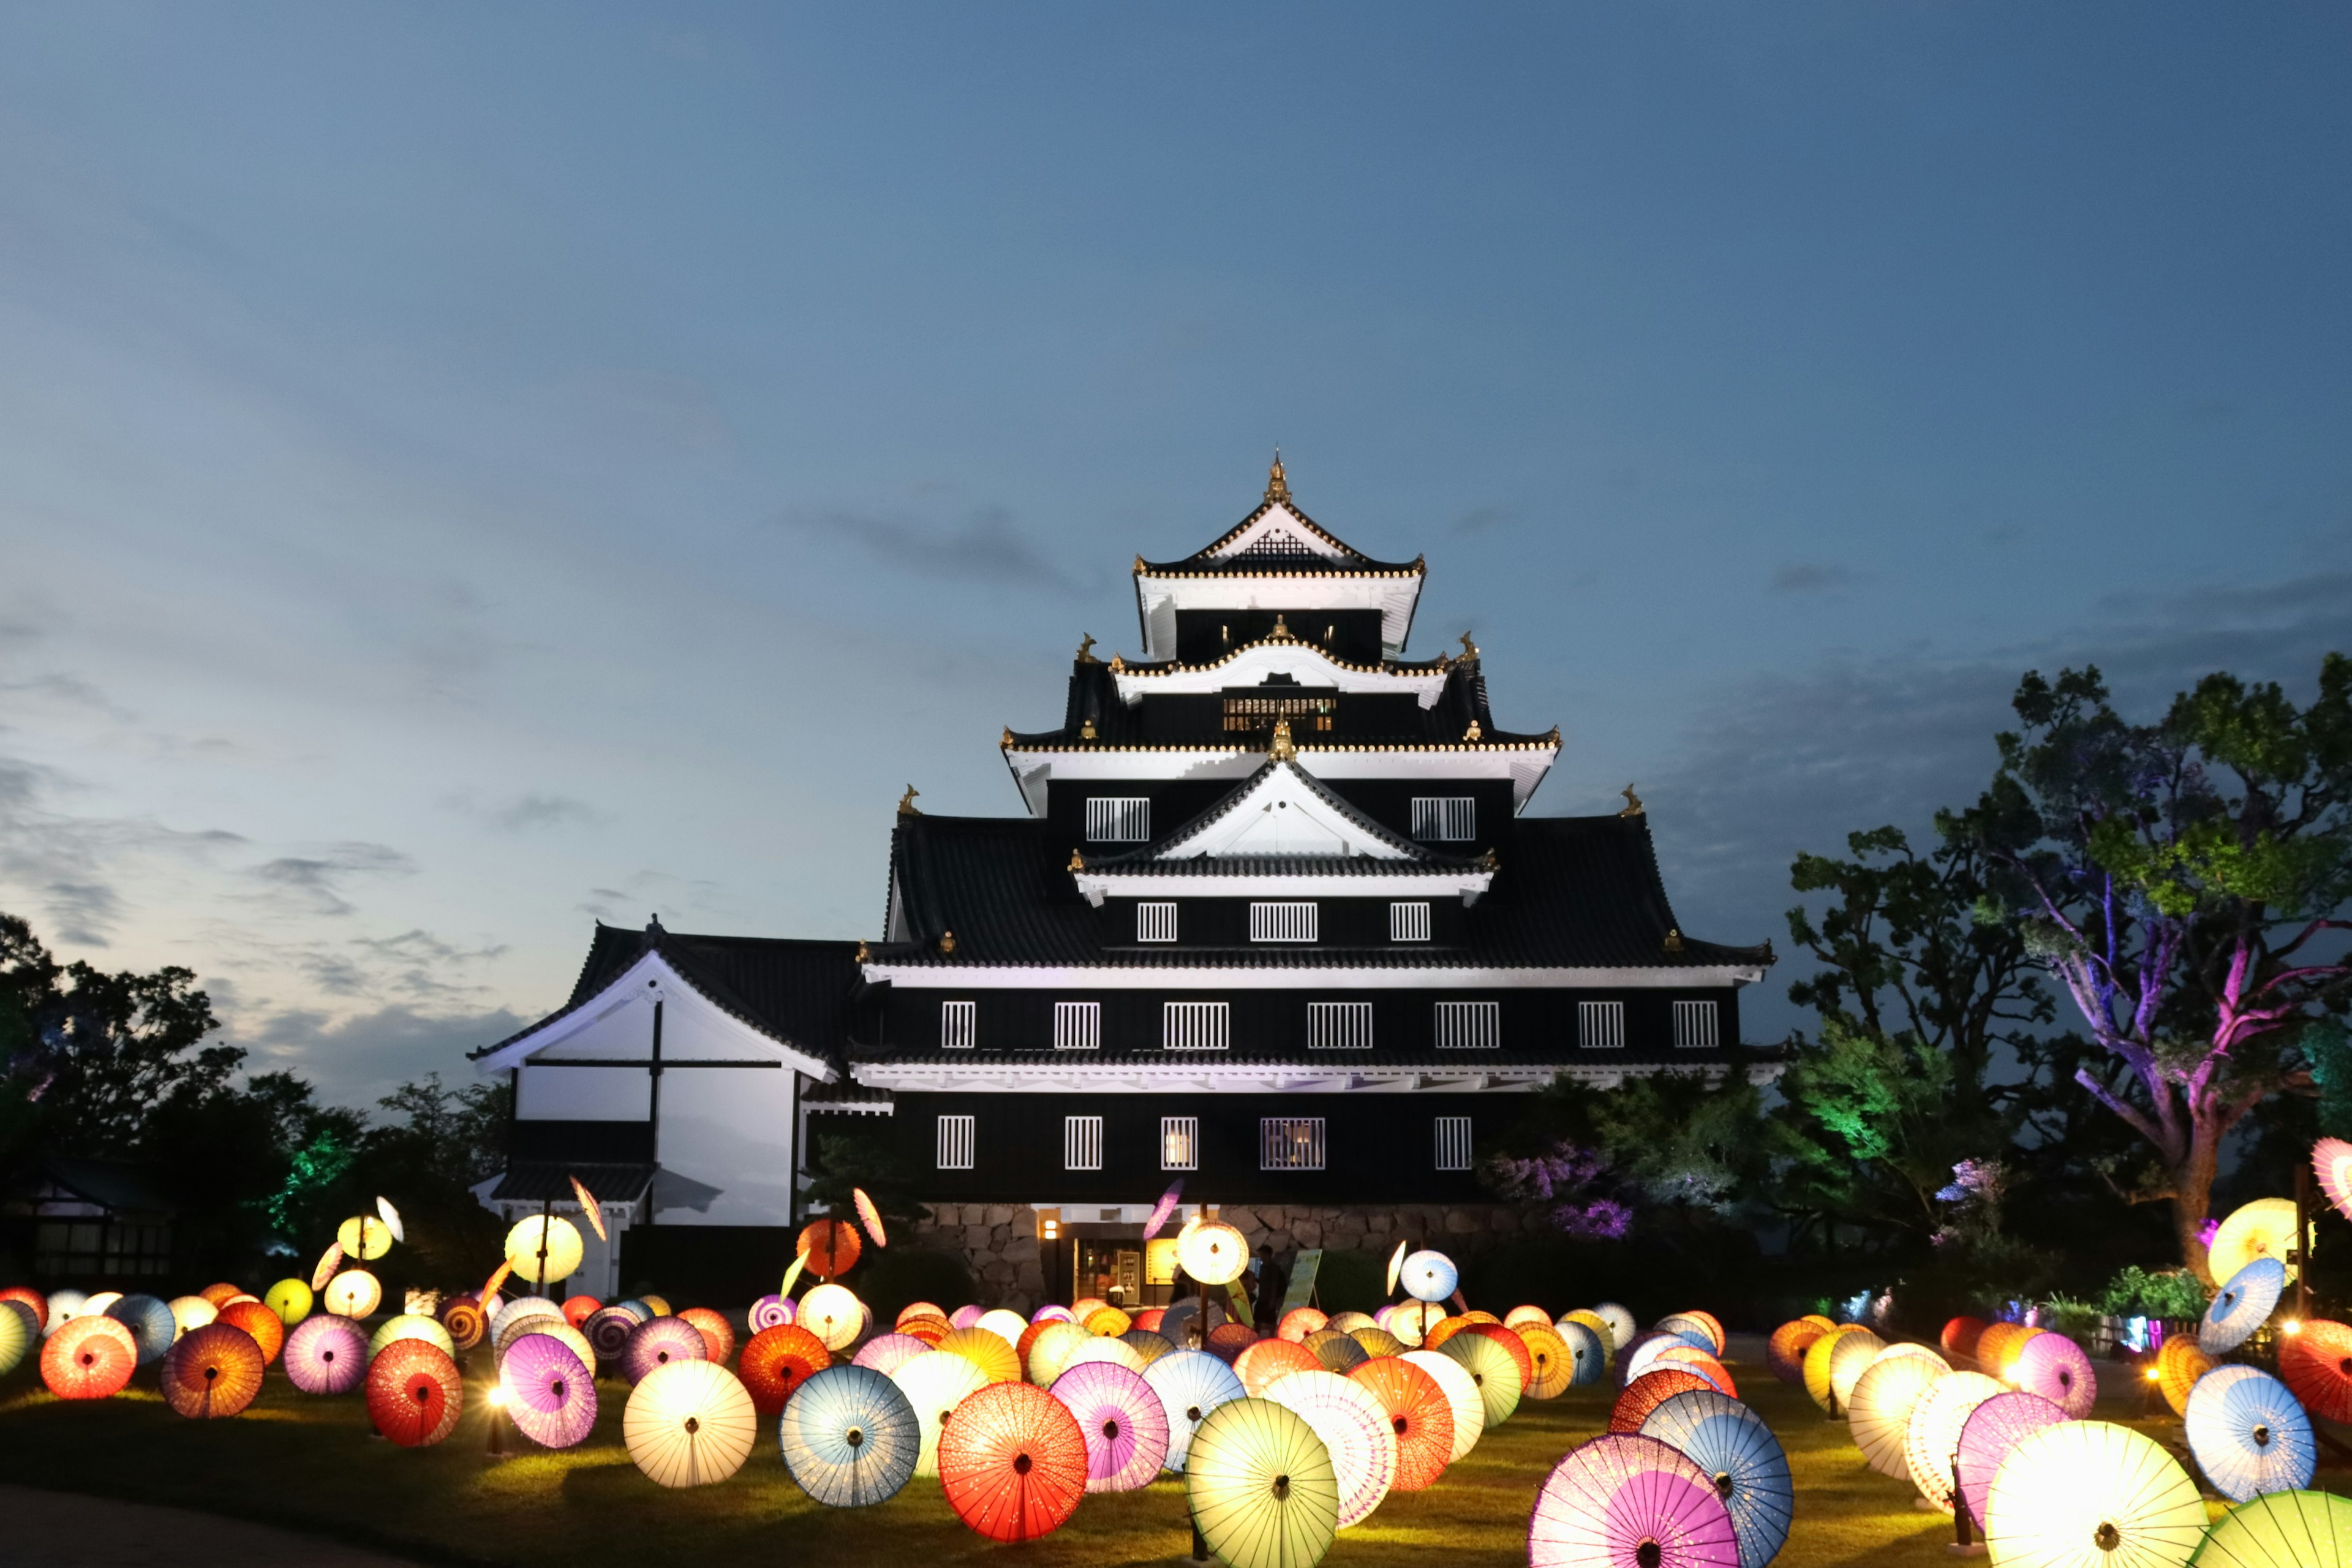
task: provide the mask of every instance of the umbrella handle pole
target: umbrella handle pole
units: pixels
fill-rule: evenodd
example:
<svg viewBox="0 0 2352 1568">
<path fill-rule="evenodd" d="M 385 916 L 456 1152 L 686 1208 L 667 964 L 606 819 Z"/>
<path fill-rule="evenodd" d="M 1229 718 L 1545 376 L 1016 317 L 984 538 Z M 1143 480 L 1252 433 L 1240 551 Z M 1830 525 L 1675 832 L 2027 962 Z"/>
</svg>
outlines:
<svg viewBox="0 0 2352 1568">
<path fill-rule="evenodd" d="M 1191 1521 L 1192 1542 L 1192 1563 L 1206 1564 L 1214 1561 L 1201 1531 L 1196 1519 Z"/>
</svg>

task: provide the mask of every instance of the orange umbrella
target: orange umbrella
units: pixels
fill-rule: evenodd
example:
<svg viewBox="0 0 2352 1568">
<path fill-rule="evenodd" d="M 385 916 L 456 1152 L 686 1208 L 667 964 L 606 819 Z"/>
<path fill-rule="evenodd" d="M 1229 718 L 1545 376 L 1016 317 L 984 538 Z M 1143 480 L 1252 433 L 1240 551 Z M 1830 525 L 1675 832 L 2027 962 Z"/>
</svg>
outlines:
<svg viewBox="0 0 2352 1568">
<path fill-rule="evenodd" d="M 241 1328 L 218 1321 L 189 1331 L 166 1353 L 161 1371 L 162 1391 L 174 1410 L 194 1420 L 233 1416 L 246 1408 L 258 1393 L 263 1383 L 265 1358 L 255 1338 Z M 275 1321 L 266 1308 L 261 1312 Z"/>
<path fill-rule="evenodd" d="M 242 1288 L 233 1283 L 218 1282 L 205 1288 L 196 1294 L 216 1309 L 223 1307 L 231 1300 L 239 1295 L 246 1294 Z"/>
<path fill-rule="evenodd" d="M 809 1271 L 821 1279 L 832 1280 L 854 1267 L 863 1251 L 856 1228 L 847 1221 L 828 1217 L 813 1222 L 799 1234 L 797 1247 L 798 1257 L 804 1261 Z"/>
<path fill-rule="evenodd" d="M 403 1339 L 393 1342 L 375 1356 L 367 1373 L 365 1396 L 371 1418 L 383 1436 L 404 1447 L 431 1446 L 446 1438 L 456 1426 L 462 1405 L 463 1384 L 454 1361 L 436 1346 L 423 1340 Z"/>
<path fill-rule="evenodd" d="M 2189 1334 L 2167 1339 L 2158 1358 L 2158 1387 L 2176 1415 L 2185 1415 L 2189 1393 L 2215 1363 Z"/>
<path fill-rule="evenodd" d="M 1250 1397 L 1261 1396 L 1275 1380 L 1294 1372 L 1324 1370 L 1324 1363 L 1304 1345 L 1278 1337 L 1255 1342 L 1242 1351 L 1232 1364 Z"/>
<path fill-rule="evenodd" d="M 1451 1405 L 1444 1392 L 1423 1368 L 1393 1355 L 1370 1359 L 1346 1374 L 1373 1396 L 1390 1416 L 1397 1445 L 1396 1472 L 1391 1490 L 1416 1491 L 1433 1484 L 1450 1462 L 1454 1437 Z"/>
<path fill-rule="evenodd" d="M 2283 1340 L 2278 1357 L 2281 1376 L 2311 1415 L 2334 1422 L 2352 1421 L 2352 1326 L 2330 1321 L 2316 1320 L 2305 1323 L 2298 1332 Z"/>
<path fill-rule="evenodd" d="M 677 1315 L 681 1321 L 690 1324 L 700 1333 L 708 1351 L 708 1359 L 723 1365 L 731 1359 L 735 1347 L 735 1337 L 731 1325 L 722 1314 L 707 1308 L 688 1308 Z"/>
<path fill-rule="evenodd" d="M 738 1372 L 760 1415 L 773 1415 L 782 1411 L 793 1391 L 810 1376 L 834 1363 L 832 1354 L 814 1334 L 794 1325 L 782 1325 L 761 1331 L 745 1344 Z"/>
<path fill-rule="evenodd" d="M 1799 1319 L 1782 1324 L 1773 1331 L 1766 1346 L 1768 1364 L 1776 1376 L 1785 1383 L 1801 1384 L 1802 1380 L 1802 1359 L 1804 1351 L 1826 1331 L 1810 1320 Z"/>
<path fill-rule="evenodd" d="M 1612 1433 L 1638 1433 L 1648 1415 L 1675 1394 L 1699 1389 L 1713 1389 L 1714 1385 L 1696 1373 L 1673 1369 L 1664 1369 L 1645 1373 L 1630 1383 L 1619 1395 L 1612 1409 L 1607 1430 Z"/>
<path fill-rule="evenodd" d="M 486 1313 L 494 1311 L 496 1308 L 493 1299 L 513 1271 L 513 1263 L 509 1260 L 504 1260 L 491 1275 L 478 1297 L 478 1302 Z"/>
<path fill-rule="evenodd" d="M 946 1499 L 965 1524 L 985 1537 L 1001 1542 L 1027 1541 L 1049 1533 L 1071 1517 L 1087 1488 L 1088 1465 L 1084 1435 L 1068 1408 L 1046 1391 L 1020 1382 L 992 1383 L 961 1401 L 939 1438 L 938 1465 Z"/>
<path fill-rule="evenodd" d="M 126 1385 L 137 1365 L 137 1346 L 128 1328 L 100 1313 L 68 1320 L 48 1337 L 41 1349 L 40 1368 L 44 1383 L 59 1400 L 110 1398 Z"/>
<path fill-rule="evenodd" d="M 1974 1360 L 1978 1351 L 1979 1338 L 1990 1325 L 1982 1319 L 1963 1315 L 1950 1319 L 1942 1331 L 1939 1342 L 1946 1355 L 1955 1361 Z"/>
<path fill-rule="evenodd" d="M 261 1302 L 239 1300 L 223 1308 L 217 1321 L 243 1331 L 254 1340 L 262 1355 L 264 1365 L 276 1361 L 282 1349 L 286 1330 L 277 1313 Z"/>
</svg>

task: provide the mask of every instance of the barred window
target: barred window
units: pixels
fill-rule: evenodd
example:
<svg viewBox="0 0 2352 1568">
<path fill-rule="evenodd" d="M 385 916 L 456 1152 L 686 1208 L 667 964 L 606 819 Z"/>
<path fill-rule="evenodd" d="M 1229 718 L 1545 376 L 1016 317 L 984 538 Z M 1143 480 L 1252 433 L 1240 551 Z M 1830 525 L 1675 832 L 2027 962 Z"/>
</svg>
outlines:
<svg viewBox="0 0 2352 1568">
<path fill-rule="evenodd" d="M 937 1118 L 937 1168 L 942 1170 L 969 1170 L 974 1168 L 975 1117 L 971 1115 L 941 1115 Z"/>
<path fill-rule="evenodd" d="M 1373 1005 L 1368 1002 L 1308 1004 L 1308 1047 L 1313 1049 L 1370 1049 L 1373 1044 Z"/>
<path fill-rule="evenodd" d="M 1223 700 L 1223 728 L 1225 733 L 1250 733 L 1270 731 L 1276 721 L 1288 721 L 1294 732 L 1316 731 L 1328 732 L 1332 731 L 1337 702 L 1332 697 L 1227 697 Z"/>
<path fill-rule="evenodd" d="M 1178 905 L 1173 901 L 1143 901 L 1137 905 L 1136 940 L 1139 942 L 1171 942 L 1178 940 Z"/>
<path fill-rule="evenodd" d="M 1674 1005 L 1675 1046 L 1686 1048 L 1713 1048 L 1718 1046 L 1718 1005 L 1713 1000 L 1677 1000 Z"/>
<path fill-rule="evenodd" d="M 1396 901 L 1390 904 L 1390 939 L 1393 942 L 1425 942 L 1432 939 L 1432 904 L 1427 901 Z"/>
<path fill-rule="evenodd" d="M 1160 1123 L 1160 1168 L 1165 1171 L 1192 1171 L 1198 1168 L 1198 1119 L 1194 1117 L 1162 1117 Z"/>
<path fill-rule="evenodd" d="M 1252 902 L 1250 906 L 1250 941 L 1255 942 L 1313 942 L 1318 940 L 1318 905 L 1313 902 Z"/>
<path fill-rule="evenodd" d="M 976 1002 L 969 1000 L 941 1002 L 940 1008 L 940 1047 L 947 1049 L 969 1049 L 974 1047 L 976 1039 Z"/>
<path fill-rule="evenodd" d="M 1466 1116 L 1441 1116 L 1434 1118 L 1434 1169 L 1441 1172 L 1465 1172 L 1472 1169 L 1472 1119 Z"/>
<path fill-rule="evenodd" d="M 1171 1002 L 1163 1005 L 1163 1048 L 1172 1050 L 1223 1050 L 1228 1047 L 1230 1005 L 1222 1002 Z"/>
<path fill-rule="evenodd" d="M 1093 1002 L 1056 1002 L 1054 1008 L 1054 1047 L 1059 1050 L 1090 1050 L 1098 1048 L 1100 1042 L 1100 1004 Z"/>
<path fill-rule="evenodd" d="M 1578 1004 L 1579 1045 L 1585 1049 L 1622 1049 L 1625 1044 L 1624 1006 L 1622 1002 L 1602 1002 L 1586 1001 Z"/>
<path fill-rule="evenodd" d="M 1090 797 L 1087 803 L 1086 837 L 1091 842 L 1140 842 L 1150 839 L 1150 797 Z"/>
<path fill-rule="evenodd" d="M 1268 1171 L 1292 1170 L 1318 1171 L 1325 1168 L 1325 1118 L 1268 1118 L 1261 1120 L 1261 1169 Z"/>
<path fill-rule="evenodd" d="M 1412 801 L 1412 837 L 1417 839 L 1444 841 L 1471 839 L 1475 834 L 1475 797 L 1414 797 Z"/>
<path fill-rule="evenodd" d="M 1491 1002 L 1440 1002 L 1435 1004 L 1435 1043 L 1438 1048 L 1495 1048 L 1499 1047 L 1499 1003 Z"/>
<path fill-rule="evenodd" d="M 1065 1169 L 1071 1171 L 1099 1171 L 1102 1167 L 1103 1133 L 1104 1119 L 1099 1116 L 1074 1116 L 1065 1118 Z"/>
</svg>

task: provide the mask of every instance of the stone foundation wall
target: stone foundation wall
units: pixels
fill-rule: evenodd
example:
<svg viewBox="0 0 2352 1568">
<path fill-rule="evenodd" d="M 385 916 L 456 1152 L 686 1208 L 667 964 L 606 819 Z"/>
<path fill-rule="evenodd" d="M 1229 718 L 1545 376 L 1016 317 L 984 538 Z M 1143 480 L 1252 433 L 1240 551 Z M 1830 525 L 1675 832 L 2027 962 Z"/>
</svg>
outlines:
<svg viewBox="0 0 2352 1568">
<path fill-rule="evenodd" d="M 1385 1255 L 1402 1239 L 1437 1249 L 1461 1264 L 1528 1235 L 1527 1215 L 1515 1205 L 1411 1205 L 1378 1208 L 1274 1205 L 1225 1205 L 1216 1215 L 1240 1230 L 1253 1249 L 1263 1242 L 1285 1258 L 1297 1249 L 1367 1250 Z M 958 1256 L 971 1272 L 983 1307 L 1005 1307 L 1025 1313 L 1045 1302 L 1045 1280 L 1034 1210 L 1024 1205 L 926 1205 L 927 1216 L 915 1226 L 915 1244 Z"/>
</svg>

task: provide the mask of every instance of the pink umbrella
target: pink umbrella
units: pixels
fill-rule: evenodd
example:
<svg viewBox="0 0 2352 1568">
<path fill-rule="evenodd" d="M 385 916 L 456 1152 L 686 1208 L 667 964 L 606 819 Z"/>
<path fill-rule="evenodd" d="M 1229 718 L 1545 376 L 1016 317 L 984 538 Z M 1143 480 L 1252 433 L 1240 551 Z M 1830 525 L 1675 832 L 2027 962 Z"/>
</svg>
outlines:
<svg viewBox="0 0 2352 1568">
<path fill-rule="evenodd" d="M 499 1384 L 506 1393 L 508 1412 L 522 1435 L 548 1448 L 563 1448 L 578 1444 L 589 1435 L 597 1419 L 598 1405 L 591 1373 L 570 1346 L 551 1335 L 533 1333 L 520 1336 L 508 1349 L 499 1367 Z"/>
<path fill-rule="evenodd" d="M 2090 1415 L 2097 1391 L 2096 1376 L 2089 1358 L 2074 1342 L 2059 1333 L 2046 1332 L 2031 1338 L 2018 1353 L 2009 1379 L 2019 1391 L 2037 1394 L 2060 1405 L 2070 1418 L 2082 1419 Z"/>
<path fill-rule="evenodd" d="M 858 1350 L 852 1359 L 853 1364 L 871 1368 L 888 1377 L 908 1361 L 932 1349 L 931 1345 L 914 1336 L 898 1333 L 878 1335 Z"/>
<path fill-rule="evenodd" d="M 2329 1203 L 2348 1219 L 2352 1219 L 2352 1142 L 2331 1137 L 2319 1139 L 2314 1145 L 2313 1159 L 2319 1184 Z"/>
<path fill-rule="evenodd" d="M 1171 1216 L 1180 1201 L 1184 1181 L 1180 1176 L 1166 1191 L 1155 1205 L 1145 1224 L 1141 1238 L 1148 1242 L 1156 1237 Z"/>
<path fill-rule="evenodd" d="M 1152 1387 L 1142 1376 L 1112 1362 L 1084 1362 L 1069 1368 L 1052 1384 L 1051 1392 L 1074 1415 L 1087 1444 L 1088 1492 L 1127 1491 L 1146 1486 L 1159 1475 L 1166 1458 L 1170 1431 L 1167 1410 Z"/>
<path fill-rule="evenodd" d="M 1571 1451 L 1553 1468 L 1538 1495 L 1529 1531 L 1529 1568 L 1738 1568 L 1740 1559 L 1735 1522 L 1710 1477 L 1664 1441 L 1631 1433 L 1601 1436 Z"/>
<path fill-rule="evenodd" d="M 368 1340 L 353 1321 L 329 1313 L 305 1318 L 289 1335 L 283 1350 L 283 1363 L 289 1378 L 299 1390 L 310 1394 L 333 1395 L 347 1394 L 359 1387 L 368 1369 Z"/>
<path fill-rule="evenodd" d="M 775 1327 L 789 1325 L 794 1321 L 794 1307 L 789 1300 L 773 1293 L 761 1297 L 752 1306 L 749 1314 L 749 1325 L 754 1332 Z"/>
<path fill-rule="evenodd" d="M 656 1318 L 639 1325 L 630 1332 L 621 1357 L 623 1373 L 631 1384 L 640 1383 L 660 1366 L 677 1360 L 709 1360 L 708 1344 L 692 1323 L 673 1316 Z"/>
<path fill-rule="evenodd" d="M 2000 1466 L 2019 1442 L 2038 1429 L 2069 1420 L 2063 1408 L 2038 1394 L 2017 1392 L 1994 1395 L 1977 1406 L 1964 1424 L 1957 1451 L 1959 1485 L 1972 1521 L 1981 1529 L 1990 1486 Z"/>
<path fill-rule="evenodd" d="M 984 1310 L 975 1304 L 957 1308 L 950 1316 L 950 1329 L 962 1329 L 977 1326 Z"/>
</svg>

